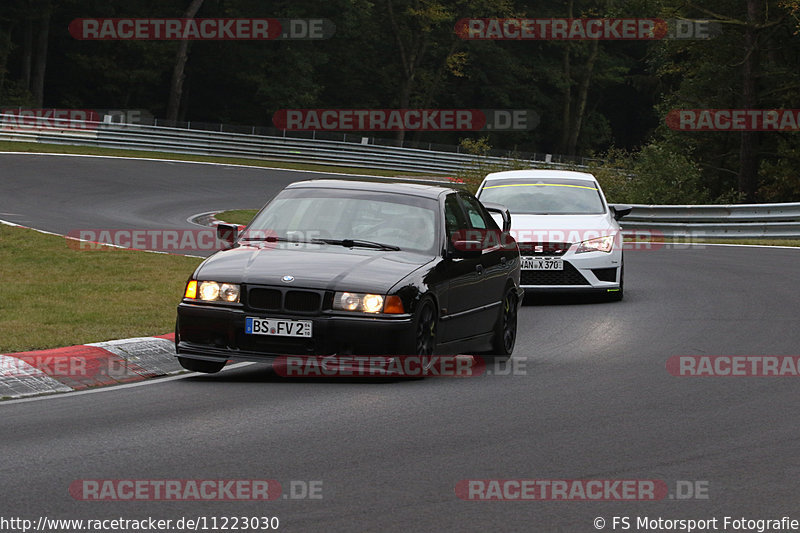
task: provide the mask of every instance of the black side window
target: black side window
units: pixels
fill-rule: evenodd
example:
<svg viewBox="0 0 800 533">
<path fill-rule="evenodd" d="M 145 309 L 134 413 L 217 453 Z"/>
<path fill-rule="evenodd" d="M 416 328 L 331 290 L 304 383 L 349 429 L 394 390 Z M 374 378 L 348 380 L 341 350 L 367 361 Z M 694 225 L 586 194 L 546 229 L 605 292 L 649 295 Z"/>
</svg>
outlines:
<svg viewBox="0 0 800 533">
<path fill-rule="evenodd" d="M 445 204 L 444 208 L 445 212 L 445 223 L 448 243 L 452 243 L 452 238 L 455 233 L 460 230 L 464 230 L 469 227 L 461 205 L 458 200 L 457 195 L 454 193 L 448 195 L 445 200 Z"/>
<path fill-rule="evenodd" d="M 484 209 L 474 197 L 463 194 L 460 197 L 465 207 L 471 228 L 474 229 L 487 229 L 492 227 L 492 223 L 488 223 L 484 214 Z"/>
</svg>

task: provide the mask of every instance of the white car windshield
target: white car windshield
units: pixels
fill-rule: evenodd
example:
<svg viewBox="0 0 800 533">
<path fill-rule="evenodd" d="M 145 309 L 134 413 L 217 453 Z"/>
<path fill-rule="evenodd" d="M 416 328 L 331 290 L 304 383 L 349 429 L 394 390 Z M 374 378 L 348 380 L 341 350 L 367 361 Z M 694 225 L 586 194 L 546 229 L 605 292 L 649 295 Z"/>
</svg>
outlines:
<svg viewBox="0 0 800 533">
<path fill-rule="evenodd" d="M 584 180 L 564 179 L 539 179 L 499 180 L 487 181 L 479 196 L 481 201 L 498 203 L 507 207 L 511 213 L 524 214 L 603 214 L 605 210 L 600 191 L 594 182 Z"/>
</svg>

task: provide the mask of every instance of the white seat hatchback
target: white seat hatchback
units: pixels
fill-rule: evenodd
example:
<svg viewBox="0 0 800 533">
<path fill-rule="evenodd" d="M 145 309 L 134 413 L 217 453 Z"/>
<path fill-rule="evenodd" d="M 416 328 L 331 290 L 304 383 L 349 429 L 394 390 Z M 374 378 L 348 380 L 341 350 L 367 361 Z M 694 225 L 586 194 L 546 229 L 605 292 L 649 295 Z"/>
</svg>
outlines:
<svg viewBox="0 0 800 533">
<path fill-rule="evenodd" d="M 498 171 L 487 175 L 478 190 L 477 197 L 483 202 L 503 204 L 511 212 L 511 234 L 519 245 L 522 263 L 521 286 L 527 291 L 581 291 L 606 293 L 611 300 L 622 300 L 624 287 L 623 239 L 618 220 L 632 211 L 630 207 L 609 205 L 595 177 L 588 173 L 554 170 L 531 170 Z"/>
</svg>

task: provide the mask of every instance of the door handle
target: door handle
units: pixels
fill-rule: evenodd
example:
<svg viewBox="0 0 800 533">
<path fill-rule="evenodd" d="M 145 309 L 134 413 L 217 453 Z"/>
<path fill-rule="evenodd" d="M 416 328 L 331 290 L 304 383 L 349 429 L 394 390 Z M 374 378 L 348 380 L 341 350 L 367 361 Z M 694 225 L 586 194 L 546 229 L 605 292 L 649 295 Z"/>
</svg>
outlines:
<svg viewBox="0 0 800 533">
<path fill-rule="evenodd" d="M 482 274 L 484 269 L 483 265 L 482 264 L 478 264 L 477 266 L 476 264 L 476 271 L 479 273 L 477 274 Z"/>
</svg>

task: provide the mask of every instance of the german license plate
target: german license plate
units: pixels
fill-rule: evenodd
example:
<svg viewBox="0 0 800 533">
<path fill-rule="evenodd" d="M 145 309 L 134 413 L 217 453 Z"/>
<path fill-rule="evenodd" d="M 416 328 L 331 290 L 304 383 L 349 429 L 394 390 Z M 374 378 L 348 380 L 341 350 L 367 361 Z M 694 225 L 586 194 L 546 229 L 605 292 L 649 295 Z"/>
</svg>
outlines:
<svg viewBox="0 0 800 533">
<path fill-rule="evenodd" d="M 521 257 L 522 262 L 521 269 L 526 270 L 564 270 L 563 259 L 557 258 L 527 257 Z"/>
<path fill-rule="evenodd" d="M 245 334 L 266 335 L 288 337 L 312 337 L 312 321 L 294 320 L 270 318 L 247 317 L 245 324 Z"/>
</svg>

